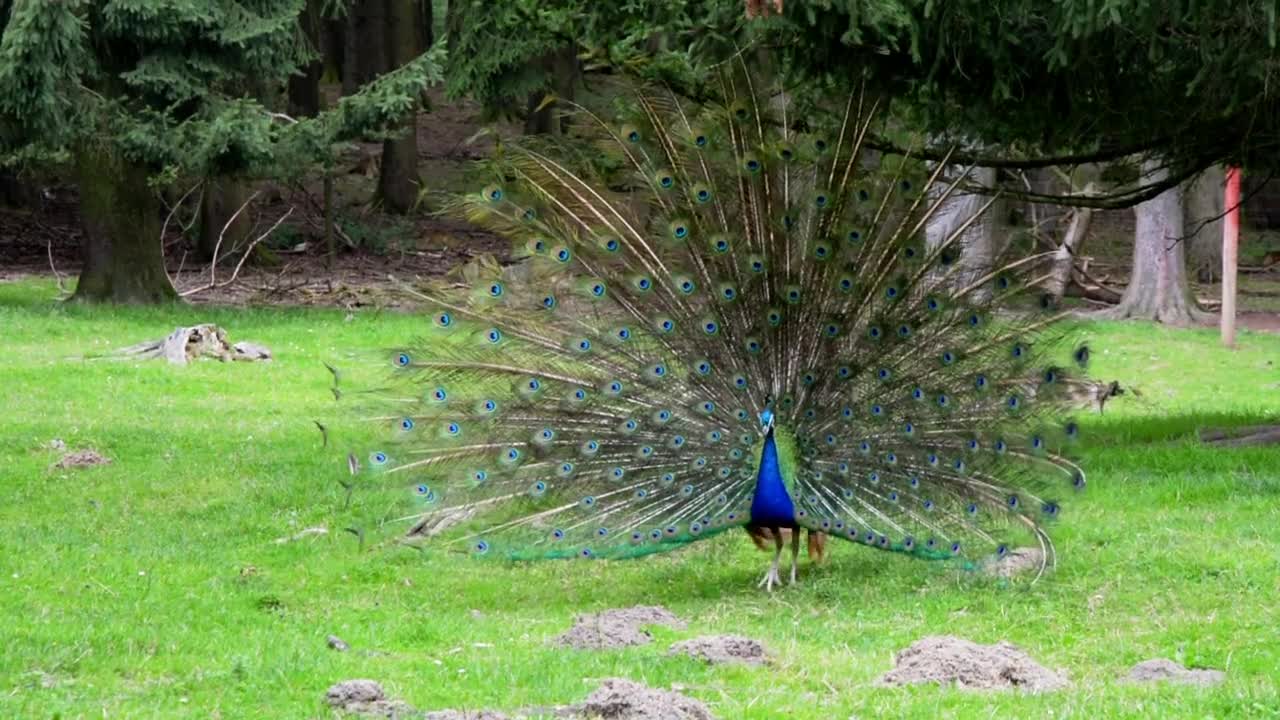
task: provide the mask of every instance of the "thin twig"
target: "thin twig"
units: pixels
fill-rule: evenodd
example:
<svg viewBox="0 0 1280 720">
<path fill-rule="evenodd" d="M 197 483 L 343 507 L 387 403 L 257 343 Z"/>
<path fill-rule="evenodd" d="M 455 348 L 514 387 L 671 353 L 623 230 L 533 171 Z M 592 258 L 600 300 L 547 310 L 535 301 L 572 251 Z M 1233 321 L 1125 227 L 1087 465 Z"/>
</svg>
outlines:
<svg viewBox="0 0 1280 720">
<path fill-rule="evenodd" d="M 195 190 L 203 185 L 203 180 L 194 185 L 185 193 L 181 197 L 170 210 L 167 215 L 162 226 L 160 237 L 162 248 L 162 256 L 165 246 L 165 238 L 170 221 L 191 194 Z M 171 285 L 175 283 L 175 277 L 168 274 L 167 267 L 165 271 Z M 180 276 L 181 270 L 180 264 L 177 275 Z M 184 251 L 183 262 L 185 262 L 186 253 Z"/>
<path fill-rule="evenodd" d="M 325 211 L 323 205 L 319 202 L 304 188 L 299 185 L 294 185 L 295 192 L 302 195 L 311 206 L 312 209 L 318 212 L 323 216 Z M 333 232 L 339 238 L 349 247 L 356 250 L 358 246 L 352 238 L 335 222 L 332 225 Z M 307 221 L 314 227 L 318 225 L 309 215 Z M 319 224 L 323 231 L 323 224 Z"/>
<path fill-rule="evenodd" d="M 47 252 L 49 264 L 51 270 L 55 276 L 59 292 L 63 295 L 70 294 L 66 288 L 64 282 L 64 276 L 60 273 L 56 267 L 52 251 L 52 236 L 50 235 L 47 241 Z"/>
<path fill-rule="evenodd" d="M 211 271 L 211 282 L 207 285 L 180 293 L 180 297 L 188 297 L 197 293 L 228 286 L 235 283 L 245 263 L 252 254 L 255 247 L 266 239 L 287 219 L 293 214 L 295 208 L 290 207 L 288 211 L 279 218 L 267 230 L 250 242 L 229 278 L 221 283 L 216 281 Z"/>
<path fill-rule="evenodd" d="M 219 260 L 219 253 L 226 233 L 230 226 L 237 220 L 240 215 L 256 198 L 260 193 L 260 191 L 255 191 L 231 216 L 226 222 L 220 232 L 214 247 L 210 264 L 210 282 L 208 288 L 218 287 L 216 280 L 216 270 Z"/>
<path fill-rule="evenodd" d="M 184 249 L 178 268 L 174 275 L 177 279 L 181 280 L 181 273 L 184 268 L 186 260 L 188 256 L 188 250 Z M 170 278 L 171 283 L 176 284 L 173 278 Z"/>
</svg>

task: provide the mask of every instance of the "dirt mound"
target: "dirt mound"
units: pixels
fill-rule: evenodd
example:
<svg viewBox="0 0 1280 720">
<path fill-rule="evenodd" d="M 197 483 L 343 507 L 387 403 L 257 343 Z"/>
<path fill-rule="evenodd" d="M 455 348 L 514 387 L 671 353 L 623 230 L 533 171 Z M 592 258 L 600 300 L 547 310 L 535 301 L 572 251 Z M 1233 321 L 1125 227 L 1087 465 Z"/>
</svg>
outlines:
<svg viewBox="0 0 1280 720">
<path fill-rule="evenodd" d="M 895 668 L 881 677 L 881 683 L 893 686 L 922 683 L 955 684 L 964 689 L 985 690 L 998 690 L 1014 688 L 1031 692 L 1049 691 L 1064 688 L 1070 683 L 1060 675 L 1043 667 L 1015 646 L 1003 641 L 994 645 L 980 645 L 964 639 L 951 636 L 931 636 L 918 641 L 896 655 Z"/>
<path fill-rule="evenodd" d="M 763 664 L 767 662 L 765 648 L 760 642 L 743 636 L 726 635 L 722 636 L 704 636 L 674 643 L 669 649 L 668 655 L 685 654 L 712 664 L 738 662 L 752 664 Z"/>
<path fill-rule="evenodd" d="M 81 450 L 75 450 L 67 453 L 55 464 L 55 468 L 62 469 L 85 467 L 110 464 L 111 460 L 90 449 L 85 449 Z"/>
<path fill-rule="evenodd" d="M 419 713 L 402 701 L 387 699 L 382 686 L 376 681 L 365 679 L 356 679 L 336 683 L 326 691 L 325 701 L 331 706 L 346 712 L 394 720 L 406 719 Z"/>
<path fill-rule="evenodd" d="M 1146 683 L 1166 681 L 1178 683 L 1206 686 L 1219 684 L 1225 680 L 1225 672 L 1213 669 L 1188 669 L 1170 659 L 1156 658 L 1137 663 L 1130 671 L 1125 679 L 1130 682 Z"/>
<path fill-rule="evenodd" d="M 603 720 L 714 720 L 714 717 L 702 703 L 675 692 L 656 689 L 624 679 L 611 678 L 606 680 L 584 702 L 571 708 L 575 715 L 584 718 L 599 718 Z"/>
<path fill-rule="evenodd" d="M 601 613 L 580 615 L 575 618 L 575 626 L 555 639 L 554 644 L 575 649 L 605 649 L 648 644 L 653 637 L 642 628 L 649 625 L 664 625 L 677 629 L 686 629 L 686 624 L 665 608 L 658 606 L 638 606 L 629 608 L 607 610 Z"/>
<path fill-rule="evenodd" d="M 492 710 L 463 710 L 447 709 L 424 712 L 398 700 L 387 699 L 383 689 L 377 681 L 362 679 L 344 681 L 331 686 L 326 693 L 326 702 L 335 709 L 364 716 L 394 720 L 513 720 L 524 718 L 560 718 L 564 720 L 715 720 L 713 716 L 702 703 L 675 692 L 652 688 L 626 679 L 611 678 L 605 680 L 583 703 L 551 707 L 527 708 L 510 715 Z"/>
<path fill-rule="evenodd" d="M 985 565 L 983 569 L 986 574 L 997 577 L 1008 578 L 1030 573 L 1038 573 L 1044 565 L 1045 559 L 1043 551 L 1039 548 L 1024 547 L 1012 549 L 1002 557 Z"/>
<path fill-rule="evenodd" d="M 507 715 L 495 711 L 487 710 L 469 711 L 447 710 L 427 712 L 422 716 L 423 720 L 509 720 Z"/>
</svg>

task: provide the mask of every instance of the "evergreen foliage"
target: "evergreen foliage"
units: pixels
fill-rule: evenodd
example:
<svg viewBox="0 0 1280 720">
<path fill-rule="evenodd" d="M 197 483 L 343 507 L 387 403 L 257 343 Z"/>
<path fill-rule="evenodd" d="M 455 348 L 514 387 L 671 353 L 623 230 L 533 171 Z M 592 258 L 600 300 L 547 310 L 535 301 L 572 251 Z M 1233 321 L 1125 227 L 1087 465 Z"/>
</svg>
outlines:
<svg viewBox="0 0 1280 720">
<path fill-rule="evenodd" d="M 63 160 L 71 150 L 95 142 L 107 144 L 130 160 L 167 175 L 275 175 L 301 172 L 310 164 L 328 157 L 335 143 L 389 131 L 416 105 L 425 87 L 440 81 L 444 49 L 436 49 L 371 83 L 320 116 L 294 123 L 273 112 L 284 83 L 315 55 L 297 26 L 304 0 L 115 0 L 48 3 L 40 0 L 15 0 L 0 46 L 0 156 L 6 163 Z"/>
</svg>

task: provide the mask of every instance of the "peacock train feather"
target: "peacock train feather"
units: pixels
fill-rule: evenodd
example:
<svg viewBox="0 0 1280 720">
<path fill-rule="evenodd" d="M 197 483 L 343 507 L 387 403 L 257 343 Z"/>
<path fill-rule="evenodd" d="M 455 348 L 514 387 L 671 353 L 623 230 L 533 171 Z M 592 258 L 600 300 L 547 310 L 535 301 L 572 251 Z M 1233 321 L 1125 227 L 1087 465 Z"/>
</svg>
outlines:
<svg viewBox="0 0 1280 720">
<path fill-rule="evenodd" d="M 570 148 L 528 141 L 504 147 L 493 183 L 457 201 L 459 212 L 513 240 L 519 263 L 475 263 L 459 276 L 415 290 L 434 309 L 421 339 L 387 354 L 385 385 L 358 395 L 374 409 L 367 418 L 385 429 L 383 446 L 350 461 L 357 486 L 395 491 L 377 520 L 403 538 L 483 556 L 506 558 L 628 558 L 666 551 L 737 527 L 772 530 L 780 548 L 784 529 L 815 531 L 869 548 L 925 558 L 1000 556 L 1014 546 L 1038 543 L 1050 563 L 1054 552 L 1044 528 L 1086 476 L 1065 454 L 1078 429 L 1064 415 L 1055 390 L 1089 351 L 1065 346 L 1056 311 L 1038 298 L 1040 258 L 1021 256 L 976 273 L 963 261 L 962 235 L 976 217 L 953 225 L 949 236 L 925 243 L 925 227 L 960 182 L 943 178 L 943 166 L 872 154 L 866 141 L 884 125 L 871 98 L 856 93 L 837 104 L 828 125 L 816 111 L 799 114 L 788 97 L 741 68 L 720 76 L 716 101 L 693 104 L 660 87 L 633 88 L 619 122 L 583 110 Z"/>
</svg>

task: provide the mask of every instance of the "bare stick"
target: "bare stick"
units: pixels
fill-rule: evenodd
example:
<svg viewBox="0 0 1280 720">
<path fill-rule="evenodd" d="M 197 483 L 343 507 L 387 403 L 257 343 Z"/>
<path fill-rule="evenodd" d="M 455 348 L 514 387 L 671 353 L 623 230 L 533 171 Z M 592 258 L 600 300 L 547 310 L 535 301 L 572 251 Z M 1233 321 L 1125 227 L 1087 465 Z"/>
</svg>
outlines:
<svg viewBox="0 0 1280 720">
<path fill-rule="evenodd" d="M 219 283 L 211 270 L 211 279 L 209 284 L 180 293 L 180 297 L 188 297 L 197 293 L 230 285 L 236 281 L 245 263 L 256 246 L 268 237 L 287 219 L 291 216 L 295 208 L 291 206 L 288 211 L 278 219 L 267 230 L 250 242 L 228 279 Z M 215 258 L 217 249 L 215 247 Z"/>
<path fill-rule="evenodd" d="M 218 287 L 216 279 L 216 268 L 220 259 L 219 254 L 226 232 L 239 216 L 256 198 L 260 193 L 260 191 L 255 191 L 232 215 L 226 222 L 220 232 L 212 254 L 212 259 L 210 263 L 210 277 L 209 288 Z"/>
<path fill-rule="evenodd" d="M 64 295 L 69 293 L 64 284 L 64 276 L 60 273 L 56 267 L 52 253 L 52 236 L 50 236 L 47 242 L 47 252 L 49 264 L 51 270 L 55 276 L 59 292 Z"/>
<path fill-rule="evenodd" d="M 167 233 L 167 229 L 172 218 L 190 195 L 198 188 L 203 187 L 203 180 L 194 185 L 185 193 L 181 197 L 170 210 L 166 216 L 160 234 L 160 238 L 162 245 L 162 256 L 165 245 L 164 239 Z M 169 275 L 166 267 L 165 271 L 171 285 L 176 283 L 174 276 Z M 180 276 L 182 267 L 180 263 L 177 275 Z M 183 264 L 185 261 L 186 253 L 184 251 L 183 260 Z"/>
<path fill-rule="evenodd" d="M 202 188 L 205 181 L 201 180 L 194 185 L 185 193 L 181 197 L 169 211 L 162 226 L 161 235 L 162 242 L 167 233 L 167 229 L 171 220 L 185 202 L 188 197 L 198 188 Z"/>
</svg>

